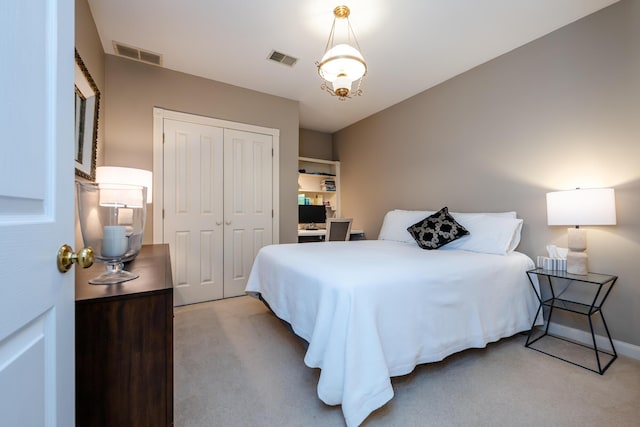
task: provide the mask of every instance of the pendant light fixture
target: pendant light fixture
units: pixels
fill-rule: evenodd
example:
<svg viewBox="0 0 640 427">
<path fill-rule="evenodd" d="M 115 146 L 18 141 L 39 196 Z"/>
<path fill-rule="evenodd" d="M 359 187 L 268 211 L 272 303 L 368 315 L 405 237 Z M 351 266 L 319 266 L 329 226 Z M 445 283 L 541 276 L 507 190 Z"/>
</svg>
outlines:
<svg viewBox="0 0 640 427">
<path fill-rule="evenodd" d="M 360 87 L 362 80 L 367 71 L 367 66 L 349 21 L 350 9 L 346 6 L 339 6 L 334 9 L 334 20 L 322 59 L 316 63 L 320 75 L 323 80 L 321 88 L 342 100 L 361 95 L 362 91 Z M 340 36 L 336 35 L 336 25 Z"/>
</svg>

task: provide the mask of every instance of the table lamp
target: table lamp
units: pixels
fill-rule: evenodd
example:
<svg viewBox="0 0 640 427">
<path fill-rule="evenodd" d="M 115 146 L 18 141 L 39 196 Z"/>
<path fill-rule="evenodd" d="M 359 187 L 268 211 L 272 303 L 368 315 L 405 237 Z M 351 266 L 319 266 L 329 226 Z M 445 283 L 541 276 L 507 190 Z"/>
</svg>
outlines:
<svg viewBox="0 0 640 427">
<path fill-rule="evenodd" d="M 588 274 L 588 256 L 586 252 L 586 231 L 578 227 L 585 225 L 616 225 L 615 197 L 614 189 L 606 188 L 596 189 L 579 189 L 546 193 L 547 209 L 547 221 L 549 226 L 562 225 L 576 226 L 568 229 L 568 245 L 569 251 L 567 255 L 567 273 L 582 275 Z"/>
<path fill-rule="evenodd" d="M 106 184 L 122 184 L 135 185 L 147 187 L 147 204 L 152 204 L 152 172 L 147 170 L 126 167 L 106 166 L 101 166 L 96 168 L 96 178 L 94 182 Z"/>
</svg>

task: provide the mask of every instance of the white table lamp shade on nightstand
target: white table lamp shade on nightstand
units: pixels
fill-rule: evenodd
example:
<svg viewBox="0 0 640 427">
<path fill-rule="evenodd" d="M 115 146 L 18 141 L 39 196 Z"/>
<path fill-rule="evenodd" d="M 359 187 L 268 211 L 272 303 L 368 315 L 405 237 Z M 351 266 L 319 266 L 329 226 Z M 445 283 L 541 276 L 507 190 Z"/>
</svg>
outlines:
<svg viewBox="0 0 640 427">
<path fill-rule="evenodd" d="M 616 225 L 615 195 L 613 189 L 604 188 L 600 189 L 579 189 L 546 193 L 548 225 L 567 225 L 576 227 L 568 229 L 568 245 L 569 251 L 567 255 L 567 273 L 585 275 L 588 271 L 588 263 L 586 231 L 578 226 L 587 225 Z"/>
</svg>

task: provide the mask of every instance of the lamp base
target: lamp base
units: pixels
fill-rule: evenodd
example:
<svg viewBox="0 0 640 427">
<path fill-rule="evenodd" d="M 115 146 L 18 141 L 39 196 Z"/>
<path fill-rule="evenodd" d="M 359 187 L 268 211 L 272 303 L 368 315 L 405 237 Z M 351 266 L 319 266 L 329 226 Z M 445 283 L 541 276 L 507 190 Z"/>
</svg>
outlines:
<svg viewBox="0 0 640 427">
<path fill-rule="evenodd" d="M 567 268 L 566 270 L 568 274 L 584 275 L 588 275 L 588 256 L 586 252 L 572 251 L 571 249 L 567 254 L 566 260 L 566 264 Z"/>
<path fill-rule="evenodd" d="M 128 281 L 135 279 L 140 275 L 124 270 L 124 262 L 107 262 L 105 265 L 106 272 L 99 276 L 94 278 L 89 281 L 90 284 L 101 285 L 105 285 L 116 284 Z"/>
</svg>

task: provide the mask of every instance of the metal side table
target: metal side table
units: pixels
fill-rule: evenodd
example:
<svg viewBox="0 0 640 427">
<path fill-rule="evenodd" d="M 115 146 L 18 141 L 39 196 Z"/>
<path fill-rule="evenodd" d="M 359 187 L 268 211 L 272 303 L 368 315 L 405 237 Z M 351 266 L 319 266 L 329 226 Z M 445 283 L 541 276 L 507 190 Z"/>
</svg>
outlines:
<svg viewBox="0 0 640 427">
<path fill-rule="evenodd" d="M 543 333 L 536 336 L 535 320 L 529 332 L 525 346 L 529 348 L 592 371 L 602 375 L 617 357 L 614 345 L 602 312 L 602 307 L 606 300 L 618 277 L 613 275 L 593 273 L 582 275 L 569 274 L 564 271 L 537 269 L 527 271 L 527 275 L 539 301 L 539 305 L 535 319 L 542 313 L 544 307 L 548 308 L 549 314 L 546 324 L 543 328 Z M 549 333 L 549 326 L 552 320 L 554 310 L 561 310 L 587 316 L 593 345 L 586 345 Z M 537 348 L 532 344 L 539 343 L 546 337 L 558 339 L 574 345 L 585 347 L 594 351 L 597 364 L 596 369 L 551 353 L 543 348 Z M 604 350 L 598 347 L 592 317 L 599 313 L 611 349 Z M 541 287 L 545 280 L 548 285 L 551 296 L 544 299 L 536 287 L 533 280 L 534 276 L 538 277 Z M 580 284 L 582 289 L 574 289 Z M 577 291 L 572 293 L 571 290 Z"/>
</svg>

